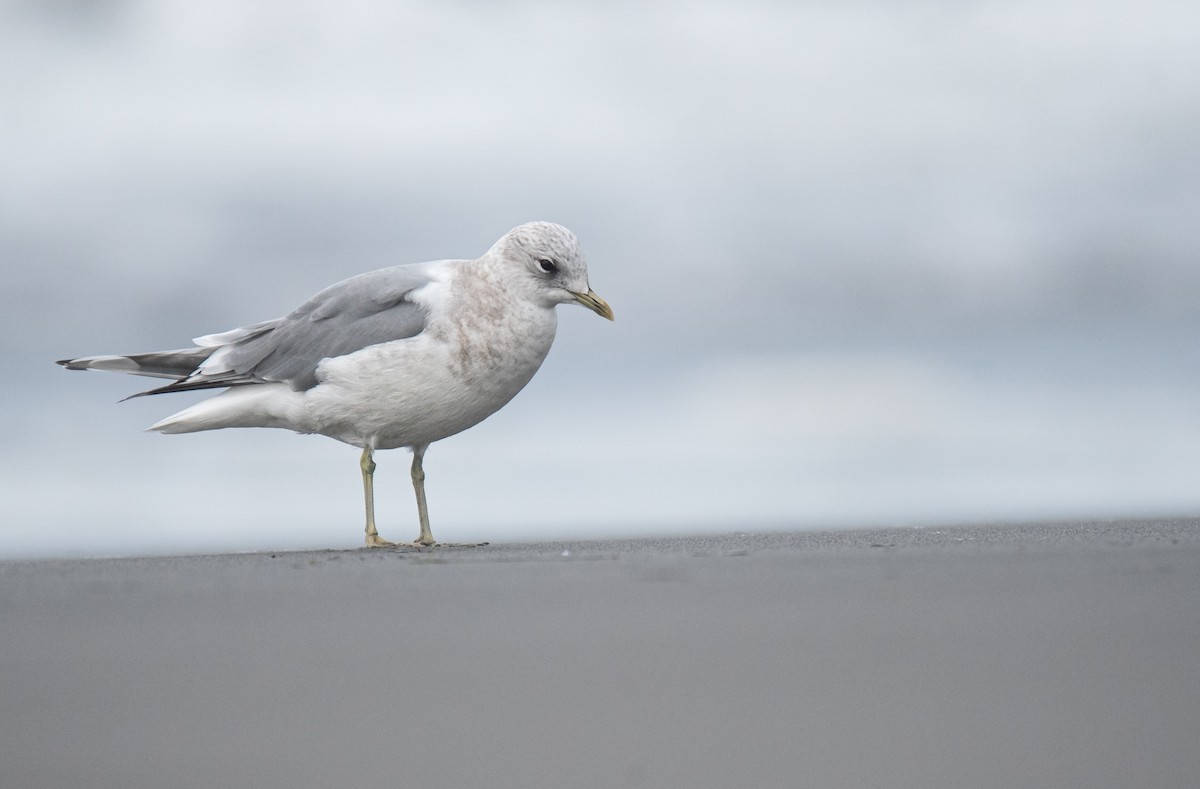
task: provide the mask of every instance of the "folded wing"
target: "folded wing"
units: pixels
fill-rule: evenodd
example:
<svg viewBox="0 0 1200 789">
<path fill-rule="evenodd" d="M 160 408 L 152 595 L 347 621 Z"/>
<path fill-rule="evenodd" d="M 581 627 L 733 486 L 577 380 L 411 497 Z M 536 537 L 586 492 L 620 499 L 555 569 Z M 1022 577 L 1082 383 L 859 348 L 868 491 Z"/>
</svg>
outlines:
<svg viewBox="0 0 1200 789">
<path fill-rule="evenodd" d="M 344 355 L 376 344 L 414 337 L 424 329 L 427 316 L 425 309 L 411 299 L 414 293 L 434 281 L 428 263 L 392 267 L 352 277 L 327 288 L 285 317 L 196 339 L 197 348 L 123 356 L 99 356 L 59 361 L 69 369 L 100 369 L 176 379 L 172 383 L 137 395 L 281 382 L 300 392 L 317 385 L 316 368 L 325 359 Z"/>
</svg>

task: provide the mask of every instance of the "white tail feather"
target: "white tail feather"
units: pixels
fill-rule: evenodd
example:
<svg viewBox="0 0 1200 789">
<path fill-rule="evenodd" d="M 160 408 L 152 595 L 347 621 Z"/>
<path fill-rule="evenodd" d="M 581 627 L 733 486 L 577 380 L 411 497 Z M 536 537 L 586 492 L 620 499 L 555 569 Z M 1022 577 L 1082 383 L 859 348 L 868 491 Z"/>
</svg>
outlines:
<svg viewBox="0 0 1200 789">
<path fill-rule="evenodd" d="M 233 427 L 277 427 L 300 430 L 305 421 L 304 394 L 293 391 L 287 384 L 273 383 L 236 387 L 193 405 L 150 426 L 147 430 L 170 434 L 186 433 Z"/>
</svg>

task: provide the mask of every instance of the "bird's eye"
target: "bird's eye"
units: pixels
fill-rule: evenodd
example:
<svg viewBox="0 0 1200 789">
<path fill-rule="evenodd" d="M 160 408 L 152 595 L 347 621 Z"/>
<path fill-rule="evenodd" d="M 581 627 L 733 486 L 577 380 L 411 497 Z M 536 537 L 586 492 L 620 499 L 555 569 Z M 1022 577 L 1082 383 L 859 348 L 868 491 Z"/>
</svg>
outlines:
<svg viewBox="0 0 1200 789">
<path fill-rule="evenodd" d="M 550 274 L 556 273 L 558 271 L 558 267 L 554 261 L 547 259 L 540 259 L 538 263 L 543 272 Z"/>
</svg>

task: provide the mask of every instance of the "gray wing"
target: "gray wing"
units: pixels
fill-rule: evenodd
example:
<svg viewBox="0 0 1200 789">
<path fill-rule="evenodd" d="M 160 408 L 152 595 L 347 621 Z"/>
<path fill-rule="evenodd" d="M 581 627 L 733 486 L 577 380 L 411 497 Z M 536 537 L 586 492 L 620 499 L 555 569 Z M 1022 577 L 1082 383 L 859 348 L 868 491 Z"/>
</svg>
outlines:
<svg viewBox="0 0 1200 789">
<path fill-rule="evenodd" d="M 196 339 L 198 345 L 215 348 L 206 361 L 188 377 L 145 394 L 283 381 L 299 392 L 317 385 L 316 368 L 322 360 L 344 355 L 376 344 L 413 337 L 422 332 L 427 318 L 425 310 L 411 300 L 411 294 L 433 280 L 432 263 L 390 267 L 349 278 L 324 290 L 283 318 Z"/>
</svg>

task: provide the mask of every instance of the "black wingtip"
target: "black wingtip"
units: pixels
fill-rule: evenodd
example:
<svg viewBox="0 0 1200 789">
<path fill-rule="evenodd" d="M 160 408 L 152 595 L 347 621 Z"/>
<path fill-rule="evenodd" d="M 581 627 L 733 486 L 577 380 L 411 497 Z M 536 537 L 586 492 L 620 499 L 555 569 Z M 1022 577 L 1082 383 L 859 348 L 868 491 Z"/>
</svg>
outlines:
<svg viewBox="0 0 1200 789">
<path fill-rule="evenodd" d="M 136 398 L 147 396 L 174 392 L 179 391 L 188 391 L 190 387 L 180 387 L 176 385 L 180 382 L 175 382 L 167 385 L 135 393 L 123 398 L 119 402 L 124 402 Z"/>
<path fill-rule="evenodd" d="M 257 383 L 259 381 L 233 381 L 225 380 L 191 381 L 183 379 L 163 386 L 136 393 L 125 398 L 121 402 L 134 398 L 146 396 L 179 392 L 229 388 Z"/>
</svg>

